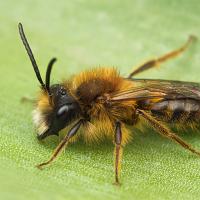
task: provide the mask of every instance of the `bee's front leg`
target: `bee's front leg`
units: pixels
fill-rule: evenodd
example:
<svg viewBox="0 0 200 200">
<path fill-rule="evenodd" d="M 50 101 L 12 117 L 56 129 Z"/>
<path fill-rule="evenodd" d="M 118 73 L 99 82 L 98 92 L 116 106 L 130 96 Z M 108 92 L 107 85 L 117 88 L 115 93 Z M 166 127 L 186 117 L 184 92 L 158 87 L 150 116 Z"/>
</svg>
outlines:
<svg viewBox="0 0 200 200">
<path fill-rule="evenodd" d="M 68 133 L 59 144 L 54 151 L 52 155 L 49 160 L 36 166 L 37 168 L 42 169 L 42 167 L 43 167 L 51 163 L 56 159 L 59 154 L 60 153 L 62 152 L 68 143 L 71 138 L 76 134 L 80 127 L 83 123 L 84 120 L 82 119 L 80 120 L 72 127 Z"/>
</svg>

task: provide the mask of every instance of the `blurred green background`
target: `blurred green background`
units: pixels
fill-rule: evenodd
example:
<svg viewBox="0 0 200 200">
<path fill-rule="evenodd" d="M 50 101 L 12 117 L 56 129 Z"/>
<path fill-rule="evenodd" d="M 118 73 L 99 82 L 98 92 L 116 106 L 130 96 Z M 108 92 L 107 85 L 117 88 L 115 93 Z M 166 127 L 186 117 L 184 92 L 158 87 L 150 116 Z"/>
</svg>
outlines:
<svg viewBox="0 0 200 200">
<path fill-rule="evenodd" d="M 123 76 L 127 75 L 133 67 L 150 58 L 160 55 L 181 45 L 187 40 L 188 35 L 193 34 L 200 38 L 200 4 L 198 0 L 142 0 L 134 1 L 128 0 L 92 1 L 88 0 L 58 1 L 43 1 L 39 0 L 27 1 L 0 0 L 0 106 L 0 199 L 6 200 L 14 199 L 18 200 L 29 199 L 56 199 L 60 200 L 73 199 L 169 199 L 199 199 L 200 193 L 200 159 L 173 143 L 148 130 L 142 134 L 133 130 L 134 138 L 131 144 L 127 145 L 124 152 L 123 168 L 121 176 L 122 185 L 120 188 L 112 185 L 113 179 L 113 144 L 109 142 L 97 145 L 86 146 L 84 143 L 80 142 L 70 146 L 53 165 L 41 171 L 33 167 L 48 158 L 58 143 L 59 139 L 55 137 L 48 138 L 45 142 L 38 142 L 32 122 L 31 112 L 34 107 L 30 104 L 21 104 L 20 100 L 22 96 L 35 97 L 39 88 L 29 60 L 19 38 L 17 24 L 22 22 L 40 68 L 43 75 L 47 64 L 51 57 L 56 56 L 58 60 L 53 71 L 53 83 L 76 73 L 94 66 L 116 66 Z M 163 64 L 160 70 L 151 70 L 139 76 L 146 78 L 158 78 L 200 82 L 200 42 L 196 42 L 183 56 Z M 189 131 L 189 133 L 179 135 L 200 150 L 200 135 Z"/>
</svg>

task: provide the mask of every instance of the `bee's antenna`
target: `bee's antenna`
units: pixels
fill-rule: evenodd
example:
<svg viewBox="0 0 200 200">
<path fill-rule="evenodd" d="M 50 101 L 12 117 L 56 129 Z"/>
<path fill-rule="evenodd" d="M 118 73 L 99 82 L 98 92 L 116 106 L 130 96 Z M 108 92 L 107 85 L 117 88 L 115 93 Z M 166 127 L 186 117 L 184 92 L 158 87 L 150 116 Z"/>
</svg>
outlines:
<svg viewBox="0 0 200 200">
<path fill-rule="evenodd" d="M 47 91 L 51 92 L 50 91 L 50 77 L 53 64 L 55 63 L 57 59 L 56 58 L 52 58 L 49 63 L 47 67 L 46 74 L 45 84 Z"/>
<path fill-rule="evenodd" d="M 20 22 L 18 25 L 19 31 L 21 38 L 22 41 L 24 45 L 30 59 L 35 72 L 37 78 L 41 85 L 44 90 L 48 90 L 47 91 L 49 94 L 50 96 L 50 93 L 43 81 L 40 74 L 37 64 L 34 57 L 31 49 L 25 35 L 22 24 Z M 50 67 L 51 69 L 51 66 Z"/>
</svg>

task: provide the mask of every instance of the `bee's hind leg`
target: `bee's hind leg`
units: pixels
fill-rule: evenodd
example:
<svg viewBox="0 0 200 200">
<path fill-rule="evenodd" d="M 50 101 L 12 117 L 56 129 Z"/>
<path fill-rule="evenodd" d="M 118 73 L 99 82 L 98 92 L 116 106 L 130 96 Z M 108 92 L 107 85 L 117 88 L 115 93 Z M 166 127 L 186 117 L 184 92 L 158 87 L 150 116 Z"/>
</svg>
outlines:
<svg viewBox="0 0 200 200">
<path fill-rule="evenodd" d="M 195 36 L 191 35 L 191 37 L 190 35 L 187 41 L 184 45 L 177 49 L 167 53 L 164 55 L 154 59 L 148 61 L 144 63 L 133 71 L 128 77 L 129 78 L 131 78 L 137 74 L 138 74 L 149 69 L 157 66 L 165 62 L 166 61 L 171 59 L 180 55 L 187 49 L 188 49 L 189 45 L 197 39 Z"/>
<path fill-rule="evenodd" d="M 178 136 L 169 130 L 167 127 L 157 120 L 152 116 L 148 113 L 142 110 L 138 110 L 139 115 L 145 119 L 149 125 L 151 125 L 154 129 L 157 132 L 161 135 L 169 139 L 170 139 L 175 142 L 182 146 L 182 147 L 199 156 L 200 156 L 200 152 L 192 147 L 191 145 L 186 142 Z"/>
</svg>

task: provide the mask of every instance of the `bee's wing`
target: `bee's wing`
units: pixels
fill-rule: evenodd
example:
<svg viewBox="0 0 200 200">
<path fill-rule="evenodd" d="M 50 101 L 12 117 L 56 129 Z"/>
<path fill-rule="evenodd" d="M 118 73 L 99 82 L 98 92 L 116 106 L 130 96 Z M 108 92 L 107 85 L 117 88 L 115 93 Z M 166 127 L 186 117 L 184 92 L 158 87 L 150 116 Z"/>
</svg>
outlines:
<svg viewBox="0 0 200 200">
<path fill-rule="evenodd" d="M 132 84 L 132 87 L 128 89 L 114 93 L 111 95 L 110 100 L 113 101 L 136 100 L 134 101 L 153 99 L 158 99 L 156 100 L 164 99 L 168 100 L 173 99 L 190 99 L 199 100 L 200 102 L 200 84 L 198 83 L 176 81 L 158 80 L 144 79 L 129 79 Z"/>
</svg>

